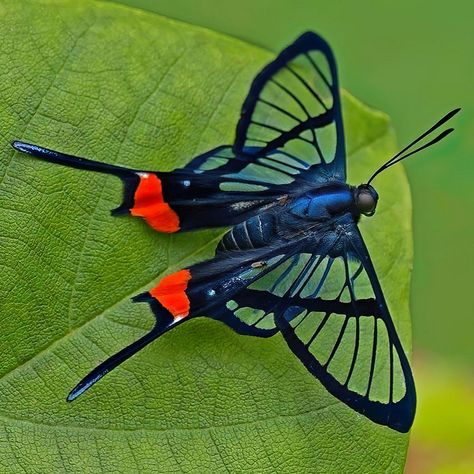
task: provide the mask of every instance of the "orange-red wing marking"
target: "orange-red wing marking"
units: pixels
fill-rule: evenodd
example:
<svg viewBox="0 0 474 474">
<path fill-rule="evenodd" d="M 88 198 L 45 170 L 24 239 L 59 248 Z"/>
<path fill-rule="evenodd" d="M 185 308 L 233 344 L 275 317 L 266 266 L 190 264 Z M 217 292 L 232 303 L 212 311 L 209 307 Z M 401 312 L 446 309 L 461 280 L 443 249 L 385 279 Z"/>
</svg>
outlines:
<svg viewBox="0 0 474 474">
<path fill-rule="evenodd" d="M 141 173 L 139 176 L 140 180 L 134 195 L 134 206 L 130 209 L 130 213 L 134 216 L 138 216 L 143 217 L 152 228 L 161 232 L 171 233 L 180 230 L 180 225 L 179 218 L 175 211 L 165 202 L 163 197 L 161 180 L 155 174 L 149 173 Z"/>
<path fill-rule="evenodd" d="M 185 317 L 189 314 L 190 308 L 190 301 L 185 291 L 191 278 L 190 270 L 184 269 L 163 278 L 156 287 L 149 291 L 150 295 L 160 302 L 159 303 L 171 313 L 175 319 Z"/>
</svg>

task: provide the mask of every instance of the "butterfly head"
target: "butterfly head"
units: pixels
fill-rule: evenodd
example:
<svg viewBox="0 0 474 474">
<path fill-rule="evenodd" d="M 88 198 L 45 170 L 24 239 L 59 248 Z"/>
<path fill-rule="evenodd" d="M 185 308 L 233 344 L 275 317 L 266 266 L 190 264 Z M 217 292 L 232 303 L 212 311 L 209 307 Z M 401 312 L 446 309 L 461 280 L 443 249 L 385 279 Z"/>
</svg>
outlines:
<svg viewBox="0 0 474 474">
<path fill-rule="evenodd" d="M 375 212 L 378 200 L 378 194 L 372 186 L 368 184 L 362 184 L 354 189 L 354 198 L 355 204 L 358 210 L 363 214 L 367 216 L 372 216 Z"/>
</svg>

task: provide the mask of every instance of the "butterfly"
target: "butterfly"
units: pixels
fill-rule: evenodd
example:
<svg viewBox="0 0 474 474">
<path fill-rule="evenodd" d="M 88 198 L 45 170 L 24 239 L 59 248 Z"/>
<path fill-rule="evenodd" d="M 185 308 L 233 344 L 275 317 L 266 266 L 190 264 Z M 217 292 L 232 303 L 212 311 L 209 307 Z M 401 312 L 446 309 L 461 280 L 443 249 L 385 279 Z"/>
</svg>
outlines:
<svg viewBox="0 0 474 474">
<path fill-rule="evenodd" d="M 313 32 L 306 32 L 287 47 L 255 77 L 242 107 L 234 144 L 215 148 L 193 159 L 185 167 L 169 172 L 138 170 L 89 160 L 19 141 L 12 144 L 16 150 L 61 165 L 113 175 L 121 179 L 124 187 L 123 202 L 111 214 L 138 216 L 157 231 L 168 233 L 216 227 L 231 227 L 218 244 L 214 258 L 180 270 L 162 278 L 156 286 L 132 299 L 136 302 L 147 302 L 156 317 L 152 330 L 99 365 L 77 384 L 66 399 L 71 402 L 116 367 L 167 331 L 196 317 L 209 317 L 223 322 L 239 334 L 268 338 L 280 332 L 292 351 L 329 392 L 351 408 L 375 422 L 402 432 L 409 431 L 414 418 L 416 402 L 414 382 L 408 359 L 398 336 L 373 265 L 358 227 L 360 217 L 374 215 L 379 198 L 371 182 L 379 173 L 410 155 L 440 140 L 454 129 L 449 129 L 413 151 L 413 146 L 451 118 L 459 109 L 452 111 L 378 169 L 366 183 L 356 186 L 346 184 L 346 159 L 341 104 L 335 58 L 327 42 Z"/>
</svg>

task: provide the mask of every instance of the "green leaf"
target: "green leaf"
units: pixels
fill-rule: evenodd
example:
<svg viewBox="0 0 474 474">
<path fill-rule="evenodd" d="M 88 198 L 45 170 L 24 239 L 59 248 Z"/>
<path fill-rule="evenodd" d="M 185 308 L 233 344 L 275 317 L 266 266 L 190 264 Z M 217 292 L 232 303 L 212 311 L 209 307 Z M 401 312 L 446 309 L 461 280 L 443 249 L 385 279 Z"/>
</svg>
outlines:
<svg viewBox="0 0 474 474">
<path fill-rule="evenodd" d="M 154 284 L 163 274 L 210 256 L 222 231 L 167 236 L 151 231 L 141 220 L 110 217 L 109 211 L 121 201 L 121 184 L 112 178 L 49 165 L 13 152 L 8 143 L 13 139 L 23 139 L 49 147 L 111 163 L 164 170 L 183 165 L 196 154 L 217 145 L 231 142 L 240 107 L 253 76 L 273 55 L 241 42 L 203 29 L 109 3 L 69 0 L 1 1 L 0 62 L 2 73 L 0 123 L 0 203 L 1 327 L 0 400 L 1 472 L 344 472 L 402 472 L 408 437 L 368 421 L 329 395 L 290 352 L 279 335 L 267 340 L 239 336 L 218 322 L 199 318 L 176 328 L 117 369 L 75 403 L 67 404 L 64 398 L 73 385 L 95 365 L 145 332 L 153 322 L 147 306 L 132 304 L 128 298 Z M 361 224 L 404 345 L 409 348 L 408 287 L 412 256 L 409 188 L 401 167 L 396 167 L 377 181 L 381 200 L 376 217 Z M 359 183 L 394 150 L 395 142 L 387 117 L 344 95 L 344 108 L 351 182 Z"/>
</svg>

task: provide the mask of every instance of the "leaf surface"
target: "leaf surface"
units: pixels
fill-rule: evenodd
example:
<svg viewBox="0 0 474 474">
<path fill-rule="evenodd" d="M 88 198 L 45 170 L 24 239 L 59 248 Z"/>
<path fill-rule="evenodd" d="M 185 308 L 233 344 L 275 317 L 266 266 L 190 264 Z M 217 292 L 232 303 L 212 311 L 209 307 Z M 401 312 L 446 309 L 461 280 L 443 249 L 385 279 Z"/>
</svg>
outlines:
<svg viewBox="0 0 474 474">
<path fill-rule="evenodd" d="M 95 365 L 145 332 L 153 323 L 147 306 L 132 304 L 128 298 L 153 285 L 162 275 L 212 255 L 222 230 L 164 237 L 136 219 L 110 217 L 109 211 L 121 201 L 121 184 L 113 178 L 54 166 L 14 153 L 8 142 L 21 139 L 70 153 L 128 166 L 166 170 L 184 165 L 193 156 L 219 144 L 231 142 L 240 107 L 254 74 L 273 57 L 263 50 L 213 32 L 114 4 L 72 0 L 4 0 L 0 5 L 0 62 L 2 73 L 0 124 L 0 262 L 3 277 L 0 286 L 0 471 L 5 472 L 213 472 L 402 472 L 408 437 L 367 421 L 331 396 L 292 355 L 280 336 L 264 340 L 239 336 L 220 323 L 203 319 L 179 326 L 120 367 L 72 405 L 64 401 L 71 387 Z M 408 297 L 412 254 L 409 187 L 401 167 L 396 167 L 376 182 L 381 199 L 376 217 L 361 225 L 405 348 L 410 344 Z M 386 116 L 343 94 L 350 182 L 362 182 L 373 168 L 395 150 L 395 139 Z"/>
</svg>

